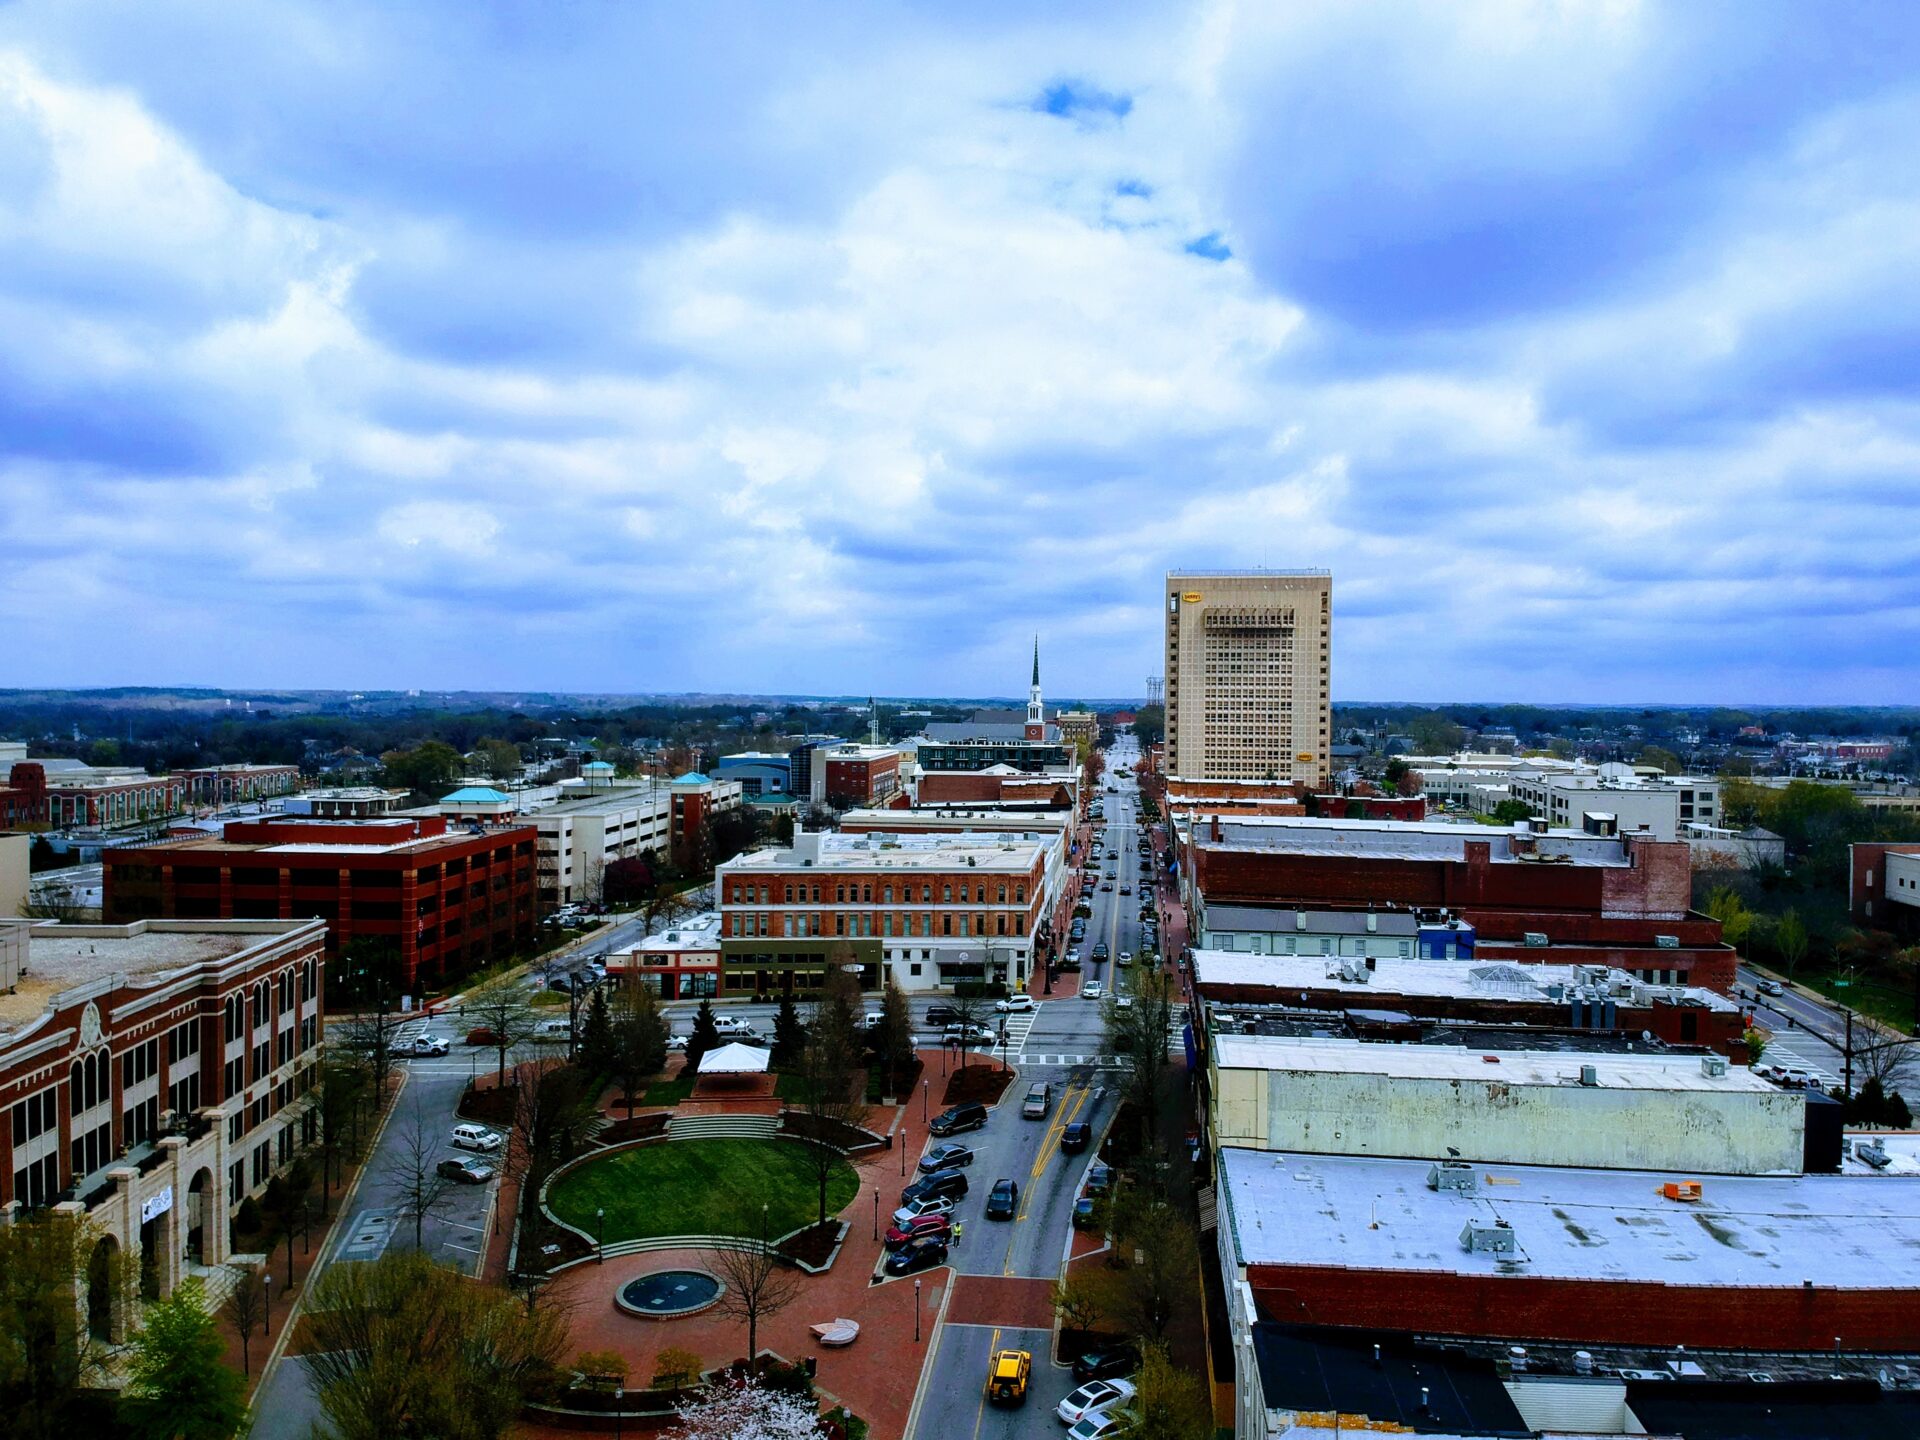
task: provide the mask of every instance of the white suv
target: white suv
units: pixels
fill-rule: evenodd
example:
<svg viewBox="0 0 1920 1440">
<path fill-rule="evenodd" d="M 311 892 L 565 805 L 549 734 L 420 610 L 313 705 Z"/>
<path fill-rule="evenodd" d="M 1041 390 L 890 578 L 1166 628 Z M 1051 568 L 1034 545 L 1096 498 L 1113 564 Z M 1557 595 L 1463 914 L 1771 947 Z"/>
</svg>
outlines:
<svg viewBox="0 0 1920 1440">
<path fill-rule="evenodd" d="M 451 1142 L 454 1147 L 483 1152 L 491 1152 L 500 1148 L 503 1138 L 495 1132 L 477 1124 L 462 1124 L 453 1128 Z"/>
</svg>

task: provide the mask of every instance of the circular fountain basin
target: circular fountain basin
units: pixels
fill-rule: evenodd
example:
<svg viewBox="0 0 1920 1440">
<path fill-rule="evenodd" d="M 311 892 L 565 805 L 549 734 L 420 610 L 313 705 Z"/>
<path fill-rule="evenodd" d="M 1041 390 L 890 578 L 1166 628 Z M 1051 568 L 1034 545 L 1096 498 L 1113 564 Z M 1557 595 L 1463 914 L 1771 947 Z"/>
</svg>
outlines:
<svg viewBox="0 0 1920 1440">
<path fill-rule="evenodd" d="M 699 1269 L 673 1268 L 647 1273 L 625 1282 L 615 1293 L 616 1303 L 628 1313 L 652 1319 L 673 1319 L 697 1313 L 713 1305 L 724 1291 L 724 1285 L 717 1277 Z"/>
</svg>

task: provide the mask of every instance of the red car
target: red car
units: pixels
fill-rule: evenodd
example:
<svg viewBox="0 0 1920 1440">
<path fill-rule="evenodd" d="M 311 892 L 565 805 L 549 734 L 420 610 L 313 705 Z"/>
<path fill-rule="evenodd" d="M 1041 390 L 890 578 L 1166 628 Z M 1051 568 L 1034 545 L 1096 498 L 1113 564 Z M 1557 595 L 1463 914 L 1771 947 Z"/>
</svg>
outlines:
<svg viewBox="0 0 1920 1440">
<path fill-rule="evenodd" d="M 495 1046 L 498 1042 L 495 1033 L 491 1030 L 483 1026 L 470 1030 L 466 1037 L 466 1043 L 471 1046 Z"/>
<path fill-rule="evenodd" d="M 949 1238 L 951 1233 L 951 1217 L 944 1213 L 931 1213 L 918 1216 L 903 1224 L 896 1222 L 885 1231 L 885 1244 L 890 1249 L 906 1246 L 921 1238 L 936 1237 L 944 1240 Z"/>
</svg>

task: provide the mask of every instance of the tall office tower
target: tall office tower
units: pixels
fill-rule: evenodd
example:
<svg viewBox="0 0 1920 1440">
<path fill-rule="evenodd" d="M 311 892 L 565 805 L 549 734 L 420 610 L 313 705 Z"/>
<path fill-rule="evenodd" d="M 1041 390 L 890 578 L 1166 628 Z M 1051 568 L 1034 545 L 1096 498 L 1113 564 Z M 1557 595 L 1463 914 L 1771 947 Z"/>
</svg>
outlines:
<svg viewBox="0 0 1920 1440">
<path fill-rule="evenodd" d="M 1166 580 L 1165 705 L 1166 773 L 1196 779 L 1293 781 L 1323 789 L 1330 781 L 1330 572 L 1325 570 L 1249 570 L 1221 572 L 1169 571 Z"/>
</svg>

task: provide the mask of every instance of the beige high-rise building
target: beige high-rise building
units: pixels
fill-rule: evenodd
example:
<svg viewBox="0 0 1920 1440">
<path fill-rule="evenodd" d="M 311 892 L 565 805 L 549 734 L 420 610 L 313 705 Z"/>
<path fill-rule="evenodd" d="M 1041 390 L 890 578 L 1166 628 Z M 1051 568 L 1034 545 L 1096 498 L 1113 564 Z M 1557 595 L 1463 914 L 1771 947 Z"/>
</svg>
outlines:
<svg viewBox="0 0 1920 1440">
<path fill-rule="evenodd" d="M 1166 578 L 1165 704 L 1167 773 L 1192 778 L 1296 781 L 1323 789 L 1330 781 L 1330 572 L 1325 570 L 1250 570 L 1218 572 L 1171 571 Z"/>
</svg>

